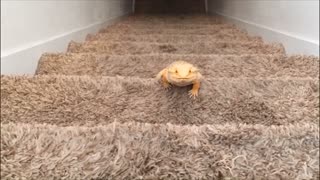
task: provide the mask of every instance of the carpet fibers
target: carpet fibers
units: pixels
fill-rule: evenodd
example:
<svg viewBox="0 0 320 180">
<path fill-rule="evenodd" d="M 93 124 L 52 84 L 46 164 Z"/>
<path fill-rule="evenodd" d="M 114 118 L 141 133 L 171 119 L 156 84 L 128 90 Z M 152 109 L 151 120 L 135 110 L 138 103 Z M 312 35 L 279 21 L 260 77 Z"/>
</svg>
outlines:
<svg viewBox="0 0 320 180">
<path fill-rule="evenodd" d="M 170 179 L 275 179 L 294 180 L 319 179 L 319 57 L 303 55 L 287 55 L 283 46 L 276 43 L 265 43 L 262 38 L 253 36 L 218 17 L 199 15 L 133 15 L 101 30 L 96 34 L 89 34 L 84 43 L 70 42 L 66 53 L 43 53 L 34 76 L 1 75 L 1 179 Z M 175 60 L 184 60 L 196 65 L 204 76 L 198 98 L 190 100 L 188 93 L 191 87 L 174 87 L 166 91 L 154 78 L 159 71 Z"/>
</svg>

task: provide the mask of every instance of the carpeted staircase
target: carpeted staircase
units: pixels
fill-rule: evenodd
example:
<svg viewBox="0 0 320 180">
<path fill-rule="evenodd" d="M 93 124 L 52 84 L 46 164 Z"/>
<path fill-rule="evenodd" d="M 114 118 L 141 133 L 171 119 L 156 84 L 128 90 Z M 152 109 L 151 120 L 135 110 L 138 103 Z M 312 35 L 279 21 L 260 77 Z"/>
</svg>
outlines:
<svg viewBox="0 0 320 180">
<path fill-rule="evenodd" d="M 226 22 L 220 17 L 197 15 L 133 15 L 94 34 L 88 35 L 84 43 L 70 42 L 67 53 L 46 53 L 42 55 L 35 76 L 1 76 L 1 179 L 251 179 L 319 179 L 319 57 L 300 55 L 286 55 L 283 45 L 266 43 L 259 37 L 250 36 L 245 32 Z M 175 60 L 185 60 L 198 66 L 204 78 L 198 99 L 190 99 L 188 93 L 189 87 L 164 90 L 154 77 L 160 70 Z"/>
</svg>

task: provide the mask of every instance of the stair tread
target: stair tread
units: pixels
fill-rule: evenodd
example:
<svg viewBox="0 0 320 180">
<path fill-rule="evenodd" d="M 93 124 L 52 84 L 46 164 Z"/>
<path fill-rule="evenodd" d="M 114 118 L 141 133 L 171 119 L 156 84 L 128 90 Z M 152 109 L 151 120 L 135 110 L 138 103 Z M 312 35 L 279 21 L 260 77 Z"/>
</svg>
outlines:
<svg viewBox="0 0 320 180">
<path fill-rule="evenodd" d="M 125 28 L 142 29 L 156 29 L 160 28 L 167 29 L 180 29 L 180 30 L 185 28 L 190 29 L 209 28 L 207 29 L 222 28 L 231 28 L 238 29 L 238 27 L 230 23 L 216 24 L 202 24 L 204 25 L 198 24 L 157 24 L 153 24 L 135 23 L 123 23 L 123 21 L 120 21 L 104 28 L 102 29 L 117 28 L 122 28 L 127 29 Z"/>
<path fill-rule="evenodd" d="M 47 125 L 19 124 L 3 124 L 1 136 L 2 145 L 6 147 L 2 155 L 7 155 L 7 160 L 22 177 L 44 179 L 56 177 L 68 179 L 78 177 L 86 177 L 86 179 L 108 178 L 117 179 L 133 179 L 137 177 L 153 179 L 179 174 L 179 177 L 191 178 L 216 179 L 220 177 L 234 177 L 244 179 L 254 174 L 254 178 L 261 178 L 276 179 L 282 177 L 293 179 L 306 169 L 311 175 L 316 176 L 319 141 L 319 126 L 315 124 L 294 124 L 286 126 L 279 126 L 271 127 L 260 125 L 237 125 L 233 124 L 192 126 L 181 126 L 169 124 L 163 124 L 157 125 L 131 122 L 126 124 L 113 123 L 105 126 L 85 127 L 63 127 Z M 9 166 L 2 166 L 2 175 L 9 175 L 14 173 Z M 297 166 L 297 161 L 305 162 L 305 166 Z M 11 155 L 10 149 L 14 149 L 15 155 Z M 282 156 L 274 160 L 275 154 Z M 19 166 L 15 164 L 23 162 L 24 166 Z M 244 164 L 244 163 L 253 168 L 248 169 Z M 42 169 L 46 169 L 46 173 L 41 173 Z M 31 163 L 24 163 L 26 158 Z M 305 157 L 309 158 L 306 162 Z"/>
<path fill-rule="evenodd" d="M 182 32 L 185 30 L 197 30 L 201 29 L 214 30 L 240 30 L 238 27 L 232 24 L 227 23 L 223 24 L 211 24 L 213 25 L 205 24 L 204 25 L 198 24 L 131 24 L 119 22 L 108 26 L 104 28 L 101 29 L 104 30 L 112 29 L 125 30 L 156 30 L 161 29 L 165 31 L 168 30 L 181 30 Z"/>
<path fill-rule="evenodd" d="M 143 25 L 141 24 L 150 25 L 157 25 L 161 24 L 166 25 L 187 25 L 192 24 L 200 26 L 220 25 L 225 24 L 227 23 L 223 20 L 204 20 L 204 21 L 199 20 L 195 20 L 187 21 L 182 22 L 178 20 L 165 21 L 157 20 L 124 20 L 120 23 L 122 24 L 135 25 Z"/>
<path fill-rule="evenodd" d="M 314 56 L 310 56 L 294 55 L 290 56 L 274 55 L 243 55 L 239 56 L 233 55 L 226 55 L 222 56 L 216 55 L 173 55 L 169 54 L 141 55 L 114 55 L 90 53 L 45 53 L 40 59 L 37 71 L 37 74 L 54 74 L 69 75 L 118 76 L 154 77 L 162 69 L 171 63 L 177 60 L 185 60 L 197 66 L 200 70 L 202 75 L 209 78 L 226 77 L 315 77 L 319 77 L 319 58 Z"/>
<path fill-rule="evenodd" d="M 134 35 L 137 34 L 184 34 L 193 35 L 191 34 L 199 35 L 203 35 L 219 33 L 230 34 L 246 35 L 248 33 L 239 29 L 237 29 L 223 26 L 219 28 L 209 28 L 189 29 L 170 29 L 166 28 L 160 29 L 161 28 L 155 29 L 145 29 L 125 28 L 121 28 L 109 27 L 105 29 L 101 29 L 98 33 L 113 33 L 132 34 Z"/>
<path fill-rule="evenodd" d="M 199 96 L 196 100 L 190 99 L 187 92 L 191 87 L 173 88 L 168 91 L 164 90 L 156 80 L 151 78 L 113 77 L 67 76 L 18 76 L 3 76 L 1 82 L 1 111 L 2 123 L 13 121 L 31 123 L 51 123 L 60 125 L 93 124 L 103 124 L 115 121 L 120 122 L 132 121 L 154 123 L 193 124 L 222 124 L 228 122 L 232 122 L 252 124 L 277 125 L 299 122 L 317 122 L 319 98 L 319 78 L 211 78 L 203 79 Z"/>
<path fill-rule="evenodd" d="M 183 43 L 156 43 L 134 42 L 128 42 L 124 43 L 118 42 L 91 41 L 79 43 L 71 41 L 68 47 L 68 52 L 78 53 L 77 52 L 83 53 L 94 52 L 116 54 L 120 55 L 129 54 L 144 54 L 157 53 L 192 54 L 239 54 L 284 54 L 285 50 L 281 44 L 275 43 L 270 44 L 264 43 L 240 42 L 234 42 L 230 41 L 222 42 L 207 42 Z"/>
<path fill-rule="evenodd" d="M 226 23 L 225 19 L 217 16 L 207 17 L 201 15 L 199 16 L 191 15 L 193 16 L 178 16 L 180 17 L 174 16 L 162 16 L 164 17 L 156 16 L 152 16 L 146 17 L 138 16 L 134 17 L 134 16 L 124 18 L 121 22 L 124 23 L 130 23 L 128 24 L 137 23 L 142 23 L 146 24 L 150 23 L 155 24 L 178 24 L 176 23 L 183 24 L 215 24 Z"/>
<path fill-rule="evenodd" d="M 230 41 L 234 41 L 253 42 L 253 43 L 258 42 L 262 43 L 263 42 L 261 37 L 254 36 L 242 35 L 230 33 L 228 34 L 222 32 L 220 33 L 216 33 L 212 35 L 192 35 L 192 36 L 184 34 L 156 34 L 158 33 L 150 34 L 139 34 L 117 33 L 104 33 L 92 34 L 88 34 L 86 38 L 87 41 L 123 41 L 131 41 L 144 42 L 167 43 L 182 43 L 205 42 L 224 42 L 228 40 Z"/>
</svg>

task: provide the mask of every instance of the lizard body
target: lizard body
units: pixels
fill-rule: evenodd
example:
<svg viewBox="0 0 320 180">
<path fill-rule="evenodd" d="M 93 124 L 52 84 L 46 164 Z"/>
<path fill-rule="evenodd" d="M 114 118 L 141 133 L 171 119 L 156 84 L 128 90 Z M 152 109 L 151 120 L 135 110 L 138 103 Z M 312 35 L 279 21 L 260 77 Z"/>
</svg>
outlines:
<svg viewBox="0 0 320 180">
<path fill-rule="evenodd" d="M 179 87 L 191 85 L 192 83 L 193 87 L 189 92 L 190 97 L 194 97 L 198 96 L 199 91 L 200 87 L 200 83 L 202 76 L 199 71 L 198 68 L 191 64 L 187 62 L 183 61 L 179 60 L 181 61 L 176 61 L 172 63 L 168 66 L 159 72 L 156 78 L 161 81 L 165 89 L 170 88 L 171 85 L 179 86 Z"/>
</svg>

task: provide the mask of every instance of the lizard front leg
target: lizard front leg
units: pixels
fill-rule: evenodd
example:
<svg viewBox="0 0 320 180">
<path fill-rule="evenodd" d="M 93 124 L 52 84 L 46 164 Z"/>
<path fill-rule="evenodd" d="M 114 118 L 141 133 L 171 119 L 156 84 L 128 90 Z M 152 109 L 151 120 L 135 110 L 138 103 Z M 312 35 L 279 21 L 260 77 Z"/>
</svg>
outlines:
<svg viewBox="0 0 320 180">
<path fill-rule="evenodd" d="M 162 74 L 161 78 L 163 87 L 166 89 L 169 89 L 171 86 L 166 77 L 165 74 Z"/>
<path fill-rule="evenodd" d="M 158 79 L 161 81 L 163 87 L 166 89 L 170 88 L 171 85 L 170 84 L 168 81 L 167 76 L 166 78 L 167 71 L 168 70 L 164 69 L 158 73 L 157 78 Z"/>
<path fill-rule="evenodd" d="M 200 87 L 200 81 L 198 80 L 196 80 L 193 84 L 192 90 L 189 91 L 189 95 L 191 99 L 193 97 L 194 98 L 198 96 Z"/>
</svg>

